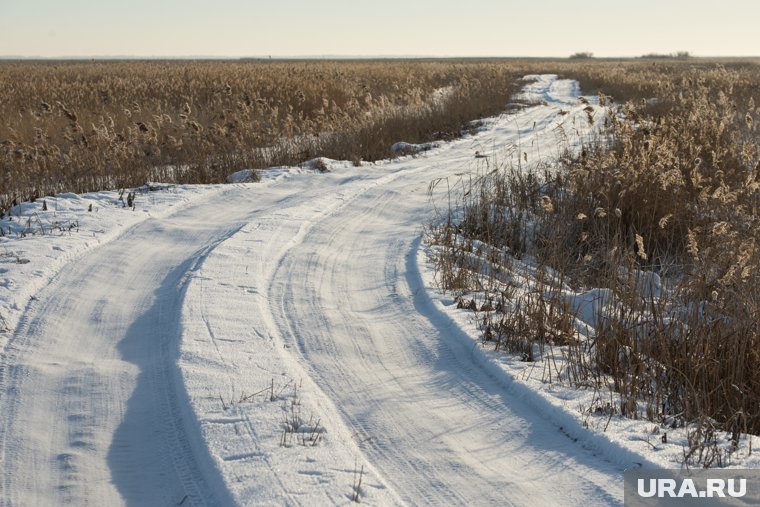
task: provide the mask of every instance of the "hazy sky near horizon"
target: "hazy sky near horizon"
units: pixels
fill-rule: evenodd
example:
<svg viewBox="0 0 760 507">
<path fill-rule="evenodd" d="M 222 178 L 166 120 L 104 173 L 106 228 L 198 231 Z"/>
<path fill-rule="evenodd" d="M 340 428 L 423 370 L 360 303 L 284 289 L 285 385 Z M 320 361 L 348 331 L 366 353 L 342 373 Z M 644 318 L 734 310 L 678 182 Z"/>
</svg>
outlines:
<svg viewBox="0 0 760 507">
<path fill-rule="evenodd" d="M 449 0 L 327 0 L 317 1 L 295 0 L 131 0 L 118 2 L 107 0 L 0 0 L 0 55 L 55 57 L 76 56 L 264 56 L 377 55 L 476 56 L 565 56 L 585 50 L 599 56 L 626 56 L 683 51 L 702 56 L 760 56 L 760 0 L 640 0 L 636 1 L 500 0 L 459 1 Z"/>
</svg>

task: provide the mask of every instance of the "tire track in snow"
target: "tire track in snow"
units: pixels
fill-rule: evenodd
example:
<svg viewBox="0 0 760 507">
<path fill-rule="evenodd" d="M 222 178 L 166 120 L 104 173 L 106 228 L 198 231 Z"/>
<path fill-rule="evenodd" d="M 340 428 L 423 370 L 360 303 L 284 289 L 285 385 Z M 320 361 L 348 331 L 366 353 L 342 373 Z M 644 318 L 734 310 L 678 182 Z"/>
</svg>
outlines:
<svg viewBox="0 0 760 507">
<path fill-rule="evenodd" d="M 224 255 L 246 255 L 246 284 L 255 286 L 253 306 L 248 299 L 235 299 L 231 307 L 215 305 L 215 319 L 228 336 L 248 336 L 252 344 L 239 339 L 240 347 L 225 346 L 227 360 L 238 376 L 238 389 L 255 387 L 286 369 L 289 378 L 306 378 L 307 391 L 328 417 L 329 434 L 345 441 L 330 450 L 346 458 L 343 451 L 357 444 L 372 465 L 372 476 L 378 476 L 409 503 L 426 504 L 474 503 L 521 504 L 536 501 L 600 504 L 618 503 L 618 469 L 580 449 L 531 408 L 511 398 L 507 388 L 484 372 L 461 343 L 453 343 L 445 325 L 417 312 L 408 263 L 429 210 L 425 189 L 435 177 L 458 177 L 472 165 L 474 151 L 515 154 L 517 141 L 533 160 L 556 156 L 539 139 L 557 139 L 553 129 L 567 120 L 556 114 L 576 99 L 567 96 L 562 102 L 496 120 L 485 135 L 449 143 L 418 158 L 408 158 L 394 164 L 390 176 L 381 168 L 359 169 L 351 176 L 330 175 L 313 179 L 313 186 L 298 179 L 299 188 L 314 191 L 257 216 L 250 238 L 231 241 Z M 294 504 L 319 498 L 330 503 L 346 501 L 339 475 L 351 471 L 337 468 L 326 471 L 336 482 L 305 482 L 295 472 L 302 462 L 288 461 L 291 451 L 271 451 L 273 435 L 262 434 L 247 414 L 262 421 L 258 408 L 234 408 L 233 413 L 245 413 L 248 426 L 229 434 L 230 425 L 206 425 L 204 431 L 239 502 L 275 503 L 285 500 Z M 189 384 L 216 382 L 220 373 L 218 365 L 203 364 L 203 353 L 216 359 L 219 349 L 210 345 L 204 349 L 191 347 L 183 368 Z M 547 479 L 568 463 L 579 468 L 558 482 L 570 491 L 580 488 L 569 500 L 558 492 L 532 493 L 532 473 Z M 205 400 L 208 388 L 191 391 L 200 420 L 221 418 L 219 404 Z M 260 477 L 252 477 L 224 456 L 255 455 L 269 468 L 253 468 Z M 209 298 L 234 294 L 211 286 L 194 294 L 191 309 Z M 208 272 L 233 280 L 221 258 L 216 257 Z M 529 441 L 544 432 L 557 449 L 543 449 Z M 552 79 L 538 79 L 538 92 L 556 84 Z M 512 462 L 503 455 L 510 452 L 528 462 Z M 252 363 L 257 371 L 253 376 L 243 370 Z M 242 275 L 241 262 L 233 264 L 238 277 Z M 397 502 L 395 495 L 389 495 L 382 502 Z M 244 247 L 245 240 L 255 242 L 256 248 Z M 343 431 L 341 418 L 350 429 Z"/>
<path fill-rule="evenodd" d="M 455 175 L 461 170 L 461 155 L 452 147 L 450 153 L 409 165 L 403 177 L 375 187 L 311 227 L 300 243 L 291 246 L 280 260 L 270 287 L 273 316 L 282 338 L 307 369 L 312 380 L 324 391 L 354 433 L 372 436 L 372 445 L 364 446 L 365 455 L 404 501 L 415 504 L 523 504 L 607 505 L 620 502 L 620 469 L 578 446 L 484 371 L 473 359 L 466 345 L 447 333 L 445 324 L 416 305 L 414 291 L 425 290 L 416 282 L 415 241 L 430 210 L 424 192 L 430 179 Z M 538 107 L 522 117 L 544 128 L 556 124 L 556 111 Z M 525 143 L 544 132 L 539 130 L 521 139 Z M 535 482 L 542 479 L 555 487 L 542 488 Z"/>
<path fill-rule="evenodd" d="M 150 219 L 126 230 L 117 240 L 104 244 L 65 267 L 38 296 L 38 303 L 28 307 L 3 360 L 4 369 L 0 410 L 0 450 L 3 462 L 0 504 L 17 505 L 70 503 L 76 505 L 118 505 L 122 503 L 145 505 L 192 505 L 230 504 L 231 500 L 221 478 L 209 463 L 208 452 L 197 434 L 176 364 L 179 317 L 186 277 L 218 243 L 236 232 L 250 214 L 244 190 L 233 188 L 221 193 L 214 192 L 163 219 Z M 221 209 L 216 200 L 222 197 L 240 200 L 233 213 Z"/>
</svg>

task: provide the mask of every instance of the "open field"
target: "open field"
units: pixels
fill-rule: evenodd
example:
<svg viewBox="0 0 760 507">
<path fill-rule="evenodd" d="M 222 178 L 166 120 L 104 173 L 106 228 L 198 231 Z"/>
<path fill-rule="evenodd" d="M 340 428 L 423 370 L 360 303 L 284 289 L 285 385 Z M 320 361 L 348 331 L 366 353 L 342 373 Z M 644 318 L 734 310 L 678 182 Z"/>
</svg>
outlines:
<svg viewBox="0 0 760 507">
<path fill-rule="evenodd" d="M 553 72 L 579 79 L 587 92 L 602 86 L 620 100 L 658 96 L 658 76 L 666 73 L 672 86 L 670 67 L 678 75 L 695 65 L 709 66 L 715 63 L 699 61 L 630 61 L 470 60 L 298 61 L 0 61 L 0 213 L 14 203 L 66 191 L 82 192 L 135 186 L 154 180 L 181 183 L 220 182 L 234 170 L 296 164 L 320 156 L 356 162 L 378 160 L 392 155 L 390 147 L 398 141 L 415 143 L 455 138 L 470 127 L 469 122 L 501 112 L 514 89 L 514 78 L 529 73 Z M 751 67 L 743 66 L 740 88 L 752 85 Z M 724 64 L 730 68 L 743 65 L 727 59 Z"/>
<path fill-rule="evenodd" d="M 754 61 L 684 59 L 580 60 L 0 62 L 0 463 L 0 504 L 283 505 L 397 505 L 623 505 L 621 474 L 628 468 L 760 467 L 760 251 L 760 109 L 756 103 L 760 66 Z"/>
<path fill-rule="evenodd" d="M 337 61 L 271 62 L 267 61 L 31 62 L 0 62 L 0 211 L 7 210 L 9 204 L 63 191 L 83 192 L 140 185 L 148 181 L 204 183 L 219 182 L 235 170 L 297 163 L 318 156 L 355 161 L 388 158 L 391 145 L 398 141 L 414 142 L 456 138 L 471 120 L 501 112 L 512 91 L 512 66 L 485 62 Z"/>
</svg>

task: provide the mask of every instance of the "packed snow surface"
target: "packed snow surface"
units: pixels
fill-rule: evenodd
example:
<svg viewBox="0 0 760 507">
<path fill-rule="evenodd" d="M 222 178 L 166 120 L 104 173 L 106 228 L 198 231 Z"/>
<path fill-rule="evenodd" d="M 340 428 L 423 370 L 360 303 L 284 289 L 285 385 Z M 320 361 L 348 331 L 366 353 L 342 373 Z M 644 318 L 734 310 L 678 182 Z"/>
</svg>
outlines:
<svg viewBox="0 0 760 507">
<path fill-rule="evenodd" d="M 523 96 L 542 104 L 486 121 L 482 132 L 411 156 L 359 167 L 323 158 L 318 167 L 282 168 L 262 173 L 262 182 L 139 191 L 133 208 L 126 208 L 116 193 L 59 196 L 15 210 L 0 239 L 0 321 L 7 329 L 0 337 L 0 505 L 347 505 L 358 499 L 368 505 L 621 505 L 623 469 L 659 462 L 615 440 L 584 430 L 570 408 L 512 376 L 506 367 L 478 348 L 464 317 L 454 315 L 446 298 L 435 291 L 422 248 L 423 225 L 435 220 L 447 186 L 430 181 L 451 181 L 496 163 L 550 162 L 591 134 L 575 82 L 534 75 Z M 251 173 L 239 173 L 230 181 L 244 182 Z"/>
</svg>

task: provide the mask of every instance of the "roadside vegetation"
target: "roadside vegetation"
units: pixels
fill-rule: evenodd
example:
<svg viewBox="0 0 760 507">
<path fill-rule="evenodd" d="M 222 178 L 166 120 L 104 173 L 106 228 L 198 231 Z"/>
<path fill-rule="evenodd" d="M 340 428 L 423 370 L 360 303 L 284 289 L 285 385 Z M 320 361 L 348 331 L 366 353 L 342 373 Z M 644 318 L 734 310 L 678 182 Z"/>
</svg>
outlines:
<svg viewBox="0 0 760 507">
<path fill-rule="evenodd" d="M 459 187 L 447 218 L 430 228 L 440 282 L 458 295 L 459 305 L 477 312 L 485 344 L 521 355 L 525 361 L 550 360 L 548 380 L 615 393 L 615 404 L 601 402 L 598 410 L 651 421 L 663 427 L 689 427 L 689 445 L 684 450 L 684 461 L 702 466 L 726 465 L 744 433 L 760 434 L 760 157 L 758 90 L 760 66 L 753 64 L 619 62 L 560 65 L 556 71 L 580 81 L 583 90 L 609 109 L 603 120 L 609 134 L 568 154 L 557 167 L 503 165 Z M 559 361 L 546 359 L 548 350 L 562 353 Z"/>
<path fill-rule="evenodd" d="M 297 163 L 319 156 L 359 162 L 391 157 L 390 146 L 399 140 L 412 143 L 457 137 L 470 121 L 501 112 L 512 91 L 513 68 L 509 65 L 486 62 L 426 61 L 278 61 L 22 62 L 0 62 L 0 204 L 0 211 L 7 211 L 12 204 L 62 192 L 81 192 L 138 186 L 148 181 L 199 183 L 220 182 L 234 170 Z"/>
</svg>

